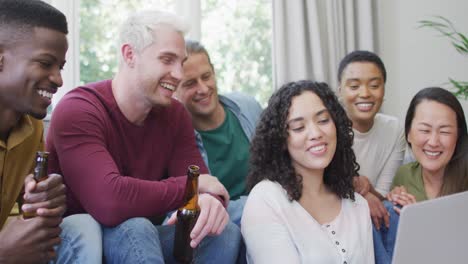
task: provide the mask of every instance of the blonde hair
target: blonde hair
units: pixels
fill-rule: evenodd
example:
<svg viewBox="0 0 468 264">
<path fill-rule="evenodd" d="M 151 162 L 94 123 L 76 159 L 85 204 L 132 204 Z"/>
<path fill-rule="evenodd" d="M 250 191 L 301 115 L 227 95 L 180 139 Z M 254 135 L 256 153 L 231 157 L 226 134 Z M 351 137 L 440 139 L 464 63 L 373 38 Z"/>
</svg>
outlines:
<svg viewBox="0 0 468 264">
<path fill-rule="evenodd" d="M 157 37 L 154 32 L 157 27 L 164 25 L 172 28 L 183 35 L 188 34 L 189 27 L 187 23 L 180 17 L 172 13 L 155 10 L 149 10 L 137 12 L 129 16 L 125 22 L 121 26 L 119 32 L 118 46 L 119 50 L 124 44 L 128 44 L 131 46 L 138 52 L 142 51 L 146 47 L 152 44 L 156 41 Z M 118 61 L 122 62 L 122 58 L 120 56 Z"/>
</svg>

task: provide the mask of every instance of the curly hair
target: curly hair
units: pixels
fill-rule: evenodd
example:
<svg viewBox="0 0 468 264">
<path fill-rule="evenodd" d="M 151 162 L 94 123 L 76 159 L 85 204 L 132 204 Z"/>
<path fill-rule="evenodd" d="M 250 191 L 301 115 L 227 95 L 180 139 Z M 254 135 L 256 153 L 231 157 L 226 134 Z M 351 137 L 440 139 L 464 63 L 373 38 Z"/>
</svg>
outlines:
<svg viewBox="0 0 468 264">
<path fill-rule="evenodd" d="M 324 170 L 324 184 L 341 198 L 350 198 L 354 201 L 354 191 L 352 181 L 359 169 L 352 147 L 354 135 L 352 129 L 352 124 L 333 92 L 326 83 L 322 83 L 304 80 L 285 84 L 271 96 L 267 107 L 263 112 L 256 128 L 256 132 L 251 144 L 250 169 L 247 179 L 247 187 L 249 191 L 258 183 L 265 179 L 277 182 L 286 190 L 290 200 L 299 200 L 302 195 L 302 176 L 297 174 L 293 167 L 291 157 L 287 145 L 288 135 L 287 120 L 292 99 L 306 91 L 311 91 L 319 97 L 329 112 L 336 127 L 337 137 L 337 145 L 335 153 L 331 162 Z"/>
</svg>

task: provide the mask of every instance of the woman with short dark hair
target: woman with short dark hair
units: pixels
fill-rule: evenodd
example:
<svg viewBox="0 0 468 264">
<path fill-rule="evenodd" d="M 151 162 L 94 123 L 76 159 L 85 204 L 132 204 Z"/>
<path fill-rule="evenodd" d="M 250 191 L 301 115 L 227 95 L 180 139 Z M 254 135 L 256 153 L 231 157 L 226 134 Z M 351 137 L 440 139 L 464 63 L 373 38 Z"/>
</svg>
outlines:
<svg viewBox="0 0 468 264">
<path fill-rule="evenodd" d="M 373 222 L 376 229 L 389 226 L 389 215 L 382 202 L 385 196 L 389 192 L 392 181 L 396 171 L 402 164 L 406 146 L 401 122 L 393 116 L 379 113 L 385 96 L 387 74 L 384 64 L 378 55 L 370 51 L 358 50 L 346 55 L 340 62 L 338 71 L 339 91 L 339 98 L 353 124 L 354 139 L 353 148 L 360 168 L 355 178 L 355 188 L 368 202 Z"/>
</svg>

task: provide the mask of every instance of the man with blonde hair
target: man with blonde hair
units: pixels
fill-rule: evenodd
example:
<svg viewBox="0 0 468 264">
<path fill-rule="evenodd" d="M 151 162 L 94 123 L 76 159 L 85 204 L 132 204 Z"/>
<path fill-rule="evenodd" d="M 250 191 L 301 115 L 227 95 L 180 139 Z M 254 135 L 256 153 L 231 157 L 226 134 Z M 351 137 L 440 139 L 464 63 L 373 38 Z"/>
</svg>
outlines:
<svg viewBox="0 0 468 264">
<path fill-rule="evenodd" d="M 187 166 L 193 164 L 199 165 L 203 174 L 199 179 L 199 202 L 201 213 L 191 234 L 191 247 L 197 247 L 195 263 L 235 263 L 241 238 L 239 228 L 230 222 L 223 201 L 229 202 L 229 196 L 223 185 L 214 177 L 209 174 L 197 149 L 189 114 L 179 102 L 171 97 L 182 78 L 182 64 L 186 58 L 184 39 L 185 25 L 178 17 L 168 13 L 156 11 L 144 11 L 132 15 L 123 25 L 120 32 L 119 51 L 120 62 L 118 71 L 112 80 L 106 80 L 79 87 L 67 94 L 57 106 L 51 124 L 47 139 L 48 148 L 51 153 L 51 166 L 63 175 L 70 191 L 67 214 L 88 213 L 102 225 L 104 256 L 109 263 L 155 263 L 174 262 L 172 252 L 174 233 L 174 225 L 155 225 L 148 219 L 157 216 L 163 216 L 182 205 L 185 188 Z M 168 223 L 174 223 L 174 216 Z"/>
</svg>

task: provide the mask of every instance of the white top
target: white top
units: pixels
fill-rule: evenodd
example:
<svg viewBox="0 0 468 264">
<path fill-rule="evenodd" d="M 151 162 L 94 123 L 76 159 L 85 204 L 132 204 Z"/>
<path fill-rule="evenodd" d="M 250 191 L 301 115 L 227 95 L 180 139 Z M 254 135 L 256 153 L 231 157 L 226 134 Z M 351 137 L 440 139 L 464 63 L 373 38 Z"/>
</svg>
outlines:
<svg viewBox="0 0 468 264">
<path fill-rule="evenodd" d="M 256 185 L 252 190 L 245 205 L 241 225 L 241 229 L 247 248 L 247 257 L 248 263 L 263 264 L 279 263 L 283 264 L 308 263 L 334 264 L 341 263 L 358 263 L 363 264 L 374 263 L 373 241 L 370 214 L 367 202 L 363 197 L 355 192 L 355 203 L 349 199 L 342 199 L 341 211 L 334 220 L 326 224 L 320 224 L 296 201 L 289 201 L 286 191 L 278 183 L 265 180 Z"/>
<path fill-rule="evenodd" d="M 354 133 L 354 140 L 353 149 L 356 156 L 356 160 L 360 166 L 359 174 L 368 177 L 370 181 L 376 190 L 383 195 L 388 193 L 393 179 L 397 170 L 402 164 L 405 152 L 406 144 L 403 128 L 397 118 L 379 113 L 375 117 L 373 126 L 366 134 L 353 129 Z"/>
</svg>

